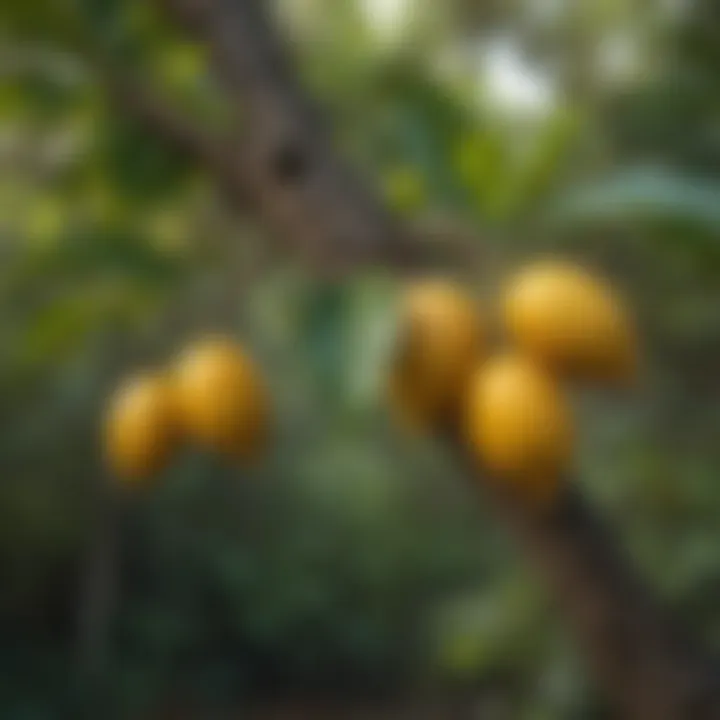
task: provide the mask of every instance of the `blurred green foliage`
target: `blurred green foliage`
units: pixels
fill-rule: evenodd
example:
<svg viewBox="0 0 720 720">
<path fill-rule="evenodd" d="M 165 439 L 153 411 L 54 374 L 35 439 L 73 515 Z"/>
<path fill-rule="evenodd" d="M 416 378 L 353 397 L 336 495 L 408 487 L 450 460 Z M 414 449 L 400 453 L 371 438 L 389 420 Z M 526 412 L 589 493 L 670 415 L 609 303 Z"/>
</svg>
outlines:
<svg viewBox="0 0 720 720">
<path fill-rule="evenodd" d="M 0 440 L 0 715 L 11 719 L 74 717 L 86 557 L 97 543 L 97 491 L 107 480 L 99 457 L 98 430 L 104 399 L 120 376 L 167 360 L 188 338 L 219 329 L 242 339 L 264 365 L 273 391 L 277 423 L 273 454 L 260 470 L 244 473 L 190 450 L 122 517 L 119 579 L 105 681 L 118 717 L 130 717 L 170 700 L 201 708 L 240 705 L 249 698 L 280 693 L 472 692 L 497 698 L 512 718 L 591 718 L 602 714 L 567 637 L 538 585 L 478 499 L 432 442 L 401 435 L 379 402 L 377 368 L 390 321 L 394 283 L 367 274 L 339 286 L 321 284 L 266 243 L 218 198 L 210 180 L 108 99 L 99 66 L 115 64 L 154 84 L 186 111 L 210 124 L 224 122 L 225 106 L 201 48 L 190 46 L 144 4 L 103 0 L 4 1 L 0 10 Z M 629 398 L 575 397 L 583 444 L 578 460 L 588 492 L 616 519 L 620 538 L 689 624 L 720 645 L 720 492 L 719 475 L 720 247 L 720 24 L 713 2 L 679 3 L 672 13 L 634 0 L 561 3 L 544 13 L 536 3 L 410 2 L 401 32 L 382 31 L 356 0 L 284 1 L 279 14 L 298 44 L 298 71 L 334 114 L 339 146 L 374 180 L 396 210 L 419 224 L 458 218 L 477 236 L 477 267 L 464 268 L 482 292 L 492 257 L 507 263 L 549 251 L 563 251 L 600 267 L 619 283 L 636 308 L 647 352 L 643 386 Z M 554 98 L 529 112 L 507 106 L 482 83 L 481 50 L 494 34 L 523 50 L 528 64 L 555 82 Z M 618 77 L 603 60 L 618 38 L 630 42 L 632 63 Z"/>
</svg>

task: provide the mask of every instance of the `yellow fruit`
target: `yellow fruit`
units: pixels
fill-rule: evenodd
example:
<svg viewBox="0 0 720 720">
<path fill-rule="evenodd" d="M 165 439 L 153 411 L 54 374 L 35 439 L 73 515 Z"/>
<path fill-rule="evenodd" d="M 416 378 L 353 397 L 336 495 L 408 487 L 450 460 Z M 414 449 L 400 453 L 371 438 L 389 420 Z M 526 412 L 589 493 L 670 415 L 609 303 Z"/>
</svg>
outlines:
<svg viewBox="0 0 720 720">
<path fill-rule="evenodd" d="M 503 315 L 511 336 L 522 350 L 560 374 L 596 381 L 626 381 L 632 378 L 636 369 L 636 345 L 634 331 L 622 303 L 609 287 L 583 270 L 568 263 L 548 262 L 534 265 L 519 273 L 511 282 L 504 297 Z"/>
<path fill-rule="evenodd" d="M 468 387 L 465 412 L 465 434 L 471 450 L 482 466 L 495 475 L 515 481 L 522 489 L 545 492 L 554 489 L 572 459 L 573 433 L 569 412 L 553 379 L 529 359 L 518 355 L 502 355 L 487 362 L 476 370 Z"/>
<path fill-rule="evenodd" d="M 451 420 L 458 409 L 465 385 L 481 353 L 484 340 L 480 318 L 474 300 L 452 282 L 440 280 L 426 280 L 410 285 L 402 301 L 398 348 L 390 374 L 388 392 L 392 406 L 401 417 L 415 426 L 429 428 Z"/>
<path fill-rule="evenodd" d="M 105 453 L 110 468 L 121 478 L 131 480 L 145 479 L 163 469 L 178 439 L 177 416 L 171 389 L 165 379 L 152 375 L 144 375 L 133 378 L 120 387 L 110 404 L 105 426 Z"/>
<path fill-rule="evenodd" d="M 207 340 L 188 349 L 180 358 L 175 368 L 174 383 L 178 403 L 186 433 L 201 444 L 247 461 L 262 450 L 267 433 L 269 418 L 269 404 L 266 390 L 258 371 L 249 357 L 232 341 L 219 338 Z"/>
</svg>

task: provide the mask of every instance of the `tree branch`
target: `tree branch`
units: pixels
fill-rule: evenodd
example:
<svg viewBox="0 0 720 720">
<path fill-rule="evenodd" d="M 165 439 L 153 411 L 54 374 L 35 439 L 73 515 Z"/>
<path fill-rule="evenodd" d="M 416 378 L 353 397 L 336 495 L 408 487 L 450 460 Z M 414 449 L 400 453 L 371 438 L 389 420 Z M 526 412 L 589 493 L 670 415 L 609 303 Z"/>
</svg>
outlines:
<svg viewBox="0 0 720 720">
<path fill-rule="evenodd" d="M 662 606 L 618 547 L 612 534 L 571 482 L 546 512 L 540 512 L 516 500 L 493 493 L 496 508 L 518 537 L 529 556 L 550 584 L 598 681 L 623 717 L 633 720 L 708 720 L 720 717 L 720 665 L 709 653 L 691 640 L 689 635 Z"/>
<path fill-rule="evenodd" d="M 174 17 L 211 48 L 215 66 L 233 96 L 243 121 L 239 146 L 232 159 L 264 221 L 282 238 L 291 239 L 315 267 L 324 268 L 330 263 L 351 266 L 360 262 L 381 262 L 397 266 L 416 261 L 418 251 L 398 229 L 378 200 L 335 155 L 314 106 L 307 101 L 292 75 L 286 55 L 272 31 L 263 0 L 161 0 Z M 708 720 L 720 718 L 720 690 L 716 665 L 676 627 L 625 558 L 615 549 L 611 535 L 571 485 L 550 511 L 543 514 L 529 512 L 520 504 L 497 498 L 497 507 L 549 581 L 573 625 L 596 676 L 618 710 L 633 720 Z"/>
<path fill-rule="evenodd" d="M 316 107 L 307 100 L 294 79 L 283 47 L 272 31 L 264 0 L 160 0 L 175 19 L 211 48 L 215 67 L 233 96 L 242 124 L 239 142 L 232 159 L 251 192 L 253 202 L 262 219 L 280 239 L 291 243 L 318 268 L 351 268 L 360 263 L 379 263 L 401 267 L 423 263 L 421 247 L 397 225 L 369 188 L 338 158 Z"/>
</svg>

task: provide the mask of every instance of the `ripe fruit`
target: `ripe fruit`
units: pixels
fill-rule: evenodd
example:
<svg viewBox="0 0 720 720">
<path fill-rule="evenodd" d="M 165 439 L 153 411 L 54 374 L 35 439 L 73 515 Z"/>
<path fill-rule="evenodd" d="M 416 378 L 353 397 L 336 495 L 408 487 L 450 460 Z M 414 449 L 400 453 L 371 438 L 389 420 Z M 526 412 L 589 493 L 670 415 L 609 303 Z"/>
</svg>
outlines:
<svg viewBox="0 0 720 720">
<path fill-rule="evenodd" d="M 479 315 L 473 299 L 450 281 L 426 280 L 411 285 L 402 300 L 399 343 L 390 375 L 388 392 L 391 404 L 403 419 L 421 427 L 435 426 L 449 419 L 456 410 L 466 383 L 482 349 L 483 336 Z"/>
<path fill-rule="evenodd" d="M 554 381 L 544 370 L 525 357 L 517 355 L 504 355 L 493 359 L 477 369 L 470 383 L 466 399 L 465 434 L 470 447 L 483 466 L 491 472 L 514 481 L 526 490 L 532 489 L 542 492 L 553 489 L 570 462 L 573 442 L 569 413 Z"/>
<path fill-rule="evenodd" d="M 178 438 L 176 410 L 171 389 L 165 379 L 152 375 L 142 375 L 131 379 L 120 387 L 110 404 L 105 427 L 105 450 L 109 465 L 116 474 L 122 478 L 136 480 L 144 479 L 161 470 L 168 460 Z"/>
<path fill-rule="evenodd" d="M 558 262 L 547 262 L 530 266 L 512 280 L 505 294 L 503 310 L 505 321 L 512 337 L 522 350 L 560 374 L 600 381 L 626 381 L 633 376 L 636 366 L 636 350 L 634 333 L 625 310 L 620 301 L 609 287 L 583 270 L 570 264 Z"/>
<path fill-rule="evenodd" d="M 211 448 L 245 460 L 249 459 L 261 450 L 267 433 L 269 406 L 266 390 L 257 370 L 248 356 L 232 341 L 220 338 L 207 340 L 188 349 L 180 358 L 175 369 L 174 382 L 178 404 L 187 433 L 197 441 Z"/>
</svg>

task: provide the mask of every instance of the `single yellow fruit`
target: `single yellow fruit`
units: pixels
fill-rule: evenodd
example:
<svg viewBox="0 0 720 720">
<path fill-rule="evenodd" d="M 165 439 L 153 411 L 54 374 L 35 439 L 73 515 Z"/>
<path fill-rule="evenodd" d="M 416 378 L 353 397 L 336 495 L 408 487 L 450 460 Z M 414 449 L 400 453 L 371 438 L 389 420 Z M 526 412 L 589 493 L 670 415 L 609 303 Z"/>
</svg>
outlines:
<svg viewBox="0 0 720 720">
<path fill-rule="evenodd" d="M 266 389 L 258 371 L 249 357 L 232 341 L 219 338 L 207 340 L 188 349 L 180 358 L 175 368 L 174 377 L 175 392 L 186 432 L 198 442 L 211 448 L 245 460 L 251 459 L 263 448 L 269 425 L 269 403 Z"/>
<path fill-rule="evenodd" d="M 388 392 L 391 404 L 401 417 L 414 425 L 426 428 L 451 420 L 457 411 L 467 381 L 481 354 L 484 340 L 481 320 L 474 300 L 453 282 L 440 280 L 426 280 L 410 285 L 402 301 L 397 352 L 390 373 Z"/>
<path fill-rule="evenodd" d="M 121 478 L 131 480 L 145 479 L 163 469 L 178 439 L 177 413 L 171 388 L 164 378 L 153 375 L 142 375 L 131 379 L 121 386 L 111 401 L 105 425 L 105 452 L 109 466 Z"/>
<path fill-rule="evenodd" d="M 559 479 L 570 463 L 573 446 L 573 434 L 569 411 L 552 377 L 530 360 L 520 355 L 503 355 L 489 361 L 477 369 L 470 382 L 466 399 L 465 434 L 471 450 L 483 466 L 492 473 L 515 481 L 524 489 L 546 492 L 555 488 Z"/>
<path fill-rule="evenodd" d="M 637 361 L 636 338 L 627 313 L 621 302 L 612 289 L 583 270 L 571 264 L 558 262 L 546 262 L 534 265 L 519 273 L 510 283 L 504 297 L 503 315 L 511 336 L 522 350 L 560 374 L 596 381 L 629 381 L 635 374 Z"/>
</svg>

